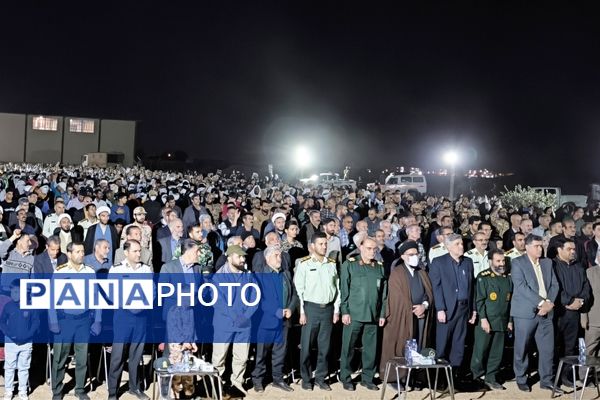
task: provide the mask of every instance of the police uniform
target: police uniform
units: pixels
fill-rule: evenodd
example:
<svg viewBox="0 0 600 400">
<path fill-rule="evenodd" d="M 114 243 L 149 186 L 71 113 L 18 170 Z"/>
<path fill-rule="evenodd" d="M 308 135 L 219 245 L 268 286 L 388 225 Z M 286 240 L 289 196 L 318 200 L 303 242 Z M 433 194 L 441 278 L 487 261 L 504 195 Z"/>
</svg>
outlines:
<svg viewBox="0 0 600 400">
<path fill-rule="evenodd" d="M 443 255 L 448 253 L 448 252 L 443 243 L 439 243 L 431 247 L 431 248 L 429 252 L 429 261 L 431 264 L 431 261 L 435 258 Z"/>
<path fill-rule="evenodd" d="M 481 272 L 477 277 L 476 286 L 475 301 L 479 320 L 486 318 L 490 326 L 490 333 L 485 333 L 479 322 L 475 328 L 474 345 L 471 363 L 471 369 L 474 379 L 485 375 L 485 381 L 489 383 L 496 383 L 496 377 L 503 357 L 505 336 L 510 318 L 510 307 L 513 285 L 510 275 L 497 275 L 490 268 Z"/>
<path fill-rule="evenodd" d="M 511 249 L 505 252 L 505 261 L 506 269 L 507 273 L 509 273 L 511 269 L 511 261 L 518 257 L 526 253 L 524 251 L 523 253 L 514 248 Z"/>
<path fill-rule="evenodd" d="M 362 372 L 361 379 L 363 384 L 372 384 L 375 371 L 375 360 L 377 349 L 378 320 L 385 317 L 385 305 L 387 293 L 387 282 L 384 276 L 383 262 L 373 261 L 369 264 L 365 264 L 359 256 L 358 258 L 348 258 L 341 268 L 340 289 L 341 300 L 340 309 L 342 315 L 350 315 L 352 323 L 343 327 L 340 369 L 340 379 L 342 383 L 351 383 L 351 375 L 352 371 L 350 365 L 357 340 L 361 338 L 363 348 L 362 353 Z"/>
<path fill-rule="evenodd" d="M 488 251 L 486 250 L 483 255 L 475 248 L 473 248 L 465 253 L 465 256 L 470 258 L 473 262 L 474 270 L 474 279 L 479 275 L 479 273 L 489 268 Z"/>
<path fill-rule="evenodd" d="M 119 382 L 126 359 L 129 365 L 134 366 L 139 365 L 142 358 L 146 338 L 148 313 L 144 311 L 132 310 L 118 309 L 114 311 L 113 319 L 114 335 L 110 362 L 107 380 L 108 392 L 109 396 L 116 396 L 119 386 Z M 141 264 L 136 265 L 135 268 L 130 265 L 127 260 L 123 260 L 121 263 L 114 266 L 109 270 L 109 275 L 125 276 L 131 274 L 144 274 L 143 279 L 152 279 L 153 269 L 147 265 Z M 139 386 L 137 368 L 129 368 L 129 391 L 139 391 Z M 126 347 L 129 347 L 128 356 L 126 353 Z"/>
<path fill-rule="evenodd" d="M 97 323 L 101 322 L 101 312 L 93 313 L 86 309 L 81 310 L 69 309 L 61 310 L 51 309 L 48 313 L 50 324 L 58 324 L 60 332 L 54 335 L 54 341 L 52 365 L 52 386 L 53 398 L 61 398 L 64 385 L 65 366 L 72 342 L 74 348 L 76 365 L 75 370 L 75 392 L 77 396 L 85 394 L 85 388 L 88 354 L 88 344 L 92 317 Z M 82 264 L 78 270 L 70 261 L 57 267 L 55 274 L 63 276 L 68 279 L 67 275 L 86 275 L 90 278 L 95 277 L 95 271 L 90 267 Z"/>
<path fill-rule="evenodd" d="M 321 262 L 315 256 L 308 256 L 299 260 L 294 277 L 294 283 L 300 304 L 300 312 L 306 316 L 307 322 L 302 328 L 301 337 L 301 352 L 300 361 L 303 384 L 309 384 L 312 374 L 310 359 L 313 342 L 318 341 L 318 353 L 315 377 L 316 383 L 324 383 L 325 379 L 328 374 L 328 357 L 333 326 L 333 313 L 339 313 L 340 302 L 339 287 L 339 278 L 336 267 L 336 261 L 325 257 Z"/>
</svg>

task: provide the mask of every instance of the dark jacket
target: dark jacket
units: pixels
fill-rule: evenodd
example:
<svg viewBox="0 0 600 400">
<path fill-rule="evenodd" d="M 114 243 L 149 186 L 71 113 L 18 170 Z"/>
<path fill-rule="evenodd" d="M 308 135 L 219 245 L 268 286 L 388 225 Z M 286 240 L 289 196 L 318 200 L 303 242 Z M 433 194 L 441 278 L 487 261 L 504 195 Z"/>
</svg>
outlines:
<svg viewBox="0 0 600 400">
<path fill-rule="evenodd" d="M 0 328 L 5 334 L 7 341 L 18 344 L 22 344 L 31 342 L 34 335 L 40 325 L 39 313 L 34 310 L 22 311 L 17 303 L 12 300 L 4 306 L 2 313 L 0 316 Z"/>
<path fill-rule="evenodd" d="M 538 311 L 537 307 L 542 299 L 538 294 L 539 288 L 537 278 L 532 264 L 527 254 L 525 254 L 512 260 L 511 265 L 511 275 L 513 283 L 513 293 L 511 307 L 511 317 L 534 319 Z M 542 258 L 539 261 L 547 294 L 547 299 L 553 302 L 556 301 L 559 291 L 559 285 L 550 259 Z M 551 318 L 553 315 L 553 310 L 547 315 Z"/>
<path fill-rule="evenodd" d="M 272 301 L 261 301 L 261 311 L 263 314 L 274 315 L 278 310 L 278 308 L 285 309 L 289 309 L 293 312 L 297 309 L 299 302 L 290 271 L 281 269 L 280 272 L 276 272 L 265 263 L 252 272 L 259 274 L 279 274 L 282 280 L 282 290 L 276 287 L 261 287 L 262 292 L 276 293 L 279 300 L 279 305 Z M 257 278 L 259 282 L 259 285 L 265 286 L 269 285 L 271 286 L 275 284 L 276 280 L 266 279 L 261 279 L 261 275 L 258 275 Z M 266 326 L 269 325 L 273 325 L 274 319 L 270 318 L 264 321 L 269 323 L 260 326 L 261 328 L 272 329 L 277 328 L 277 326 Z M 288 318 L 284 323 L 288 327 L 292 325 Z"/>
<path fill-rule="evenodd" d="M 94 250 L 94 247 L 96 239 L 95 236 L 97 223 L 88 229 L 86 237 L 84 241 L 85 255 L 93 254 Z M 110 230 L 112 243 L 111 247 L 112 257 L 111 259 L 114 260 L 115 252 L 120 246 L 120 238 L 117 233 L 116 228 L 112 225 L 107 225 L 109 230 Z"/>
<path fill-rule="evenodd" d="M 49 256 L 47 250 L 38 255 L 34 257 L 33 270 L 34 274 L 50 274 L 55 273 Z M 59 253 L 57 260 L 57 266 L 67 263 L 68 259 L 66 255 Z"/>
<path fill-rule="evenodd" d="M 453 265 L 454 261 L 449 253 L 433 259 L 431 264 L 429 273 L 433 291 L 436 311 L 446 311 L 446 316 L 447 320 L 452 319 L 458 304 L 458 285 L 454 269 L 458 268 Z M 469 303 L 469 309 L 474 311 L 473 294 L 474 289 L 473 280 L 473 266 L 471 258 L 462 256 L 460 262 L 461 266 L 463 266 L 467 277 L 468 287 L 467 286 L 468 294 L 467 299 Z"/>
</svg>

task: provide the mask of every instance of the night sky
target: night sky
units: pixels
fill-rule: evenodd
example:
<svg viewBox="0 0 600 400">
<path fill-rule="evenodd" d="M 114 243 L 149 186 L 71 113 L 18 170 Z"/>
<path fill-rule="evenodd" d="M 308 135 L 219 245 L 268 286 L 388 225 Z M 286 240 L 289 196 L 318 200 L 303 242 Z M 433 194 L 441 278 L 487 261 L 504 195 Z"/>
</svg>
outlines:
<svg viewBox="0 0 600 400">
<path fill-rule="evenodd" d="M 93 2 L 20 2 L 2 6 L 0 13 L 0 112 L 35 113 L 139 120 L 138 150 L 147 155 L 182 149 L 192 157 L 241 163 L 286 165 L 294 148 L 303 143 L 315 149 L 315 158 L 325 167 L 374 167 L 404 164 L 430 168 L 443 166 L 440 155 L 449 147 L 461 149 L 463 167 L 517 172 L 526 181 L 537 182 L 551 175 L 553 185 L 573 178 L 587 183 L 600 178 L 594 167 L 600 145 L 600 38 L 596 11 L 565 3 L 560 7 L 530 1 L 528 5 L 482 2 L 405 5 L 369 2 L 188 2 Z"/>
</svg>

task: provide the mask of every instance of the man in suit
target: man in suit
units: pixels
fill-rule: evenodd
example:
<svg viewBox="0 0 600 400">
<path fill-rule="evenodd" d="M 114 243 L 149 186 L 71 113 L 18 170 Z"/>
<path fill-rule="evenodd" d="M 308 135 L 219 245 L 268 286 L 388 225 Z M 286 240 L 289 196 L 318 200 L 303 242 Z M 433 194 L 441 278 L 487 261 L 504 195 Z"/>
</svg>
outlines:
<svg viewBox="0 0 600 400">
<path fill-rule="evenodd" d="M 168 226 L 171 233 L 170 236 L 159 239 L 158 238 L 155 255 L 154 265 L 159 265 L 167 263 L 173 259 L 173 255 L 175 250 L 179 243 L 179 241 L 183 235 L 183 222 L 179 219 L 175 219 L 170 222 Z"/>
<path fill-rule="evenodd" d="M 430 278 L 432 285 L 435 308 L 437 313 L 436 338 L 436 349 L 438 357 L 447 359 L 454 368 L 458 369 L 462 364 L 464 353 L 464 348 L 467 331 L 467 321 L 472 324 L 475 322 L 476 314 L 473 302 L 473 264 L 471 259 L 463 256 L 464 252 L 462 236 L 453 233 L 445 237 L 444 245 L 449 253 L 432 259 L 430 270 Z"/>
<path fill-rule="evenodd" d="M 40 254 L 34 257 L 33 272 L 36 274 L 52 274 L 56 270 L 57 266 L 64 264 L 69 260 L 66 255 L 60 252 L 60 239 L 55 235 L 48 237 L 46 244 L 46 250 Z"/>
<path fill-rule="evenodd" d="M 542 258 L 543 246 L 541 237 L 530 234 L 525 239 L 526 254 L 516 258 L 512 261 L 511 273 L 514 288 L 512 301 L 511 312 L 514 322 L 514 370 L 518 387 L 522 391 L 528 392 L 532 390 L 527 383 L 528 353 L 532 339 L 535 338 L 539 356 L 539 367 L 540 385 L 542 389 L 553 390 L 554 329 L 553 324 L 553 307 L 559 291 L 558 282 L 550 259 Z M 557 393 L 562 394 L 560 389 L 556 387 Z"/>
</svg>

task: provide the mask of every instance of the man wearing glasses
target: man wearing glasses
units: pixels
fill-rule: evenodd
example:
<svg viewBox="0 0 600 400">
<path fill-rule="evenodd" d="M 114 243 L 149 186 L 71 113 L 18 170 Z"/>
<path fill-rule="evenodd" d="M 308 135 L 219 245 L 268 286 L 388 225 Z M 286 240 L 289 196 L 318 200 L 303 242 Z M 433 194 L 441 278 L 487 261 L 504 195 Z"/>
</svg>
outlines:
<svg viewBox="0 0 600 400">
<path fill-rule="evenodd" d="M 475 279 L 479 274 L 481 272 L 489 268 L 487 245 L 488 245 L 488 240 L 484 232 L 480 231 L 473 235 L 473 242 L 475 246 L 474 248 L 466 252 L 465 256 L 469 258 L 473 261 L 474 271 L 473 270 Z"/>
</svg>

